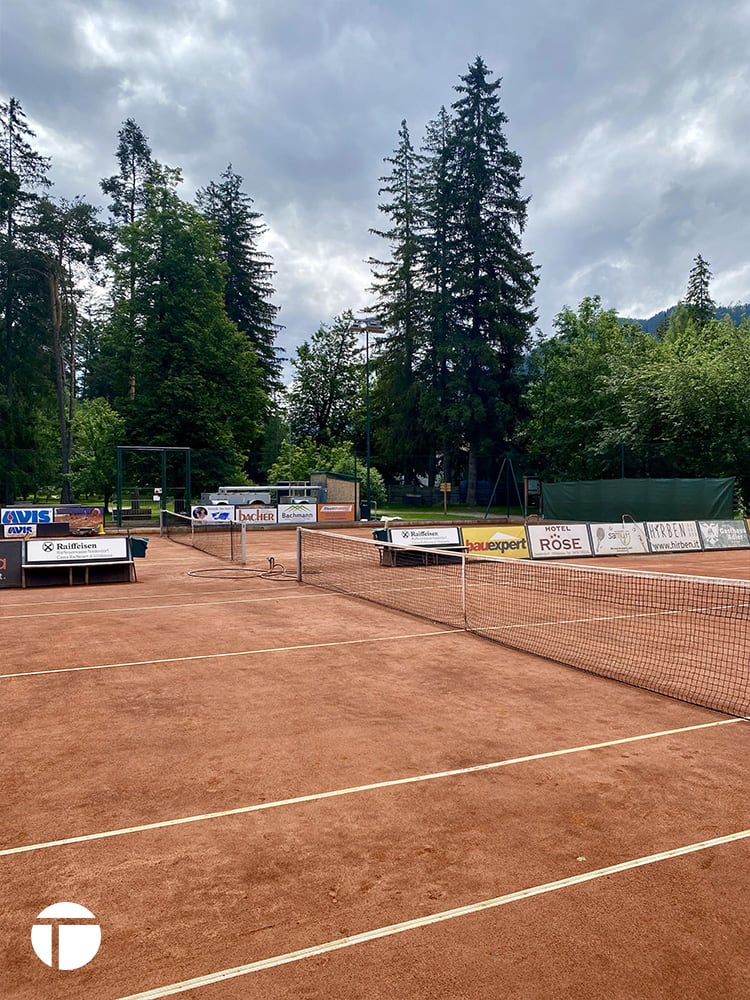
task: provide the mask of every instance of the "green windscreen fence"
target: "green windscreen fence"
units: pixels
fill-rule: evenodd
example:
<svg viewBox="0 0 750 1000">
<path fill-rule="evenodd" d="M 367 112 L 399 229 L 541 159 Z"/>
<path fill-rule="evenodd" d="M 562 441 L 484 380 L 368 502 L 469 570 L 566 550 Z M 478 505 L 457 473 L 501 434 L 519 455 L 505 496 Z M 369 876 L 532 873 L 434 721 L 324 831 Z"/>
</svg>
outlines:
<svg viewBox="0 0 750 1000">
<path fill-rule="evenodd" d="M 639 521 L 713 519 L 730 519 L 733 515 L 733 495 L 735 479 L 722 478 L 680 479 L 627 479 L 542 483 L 543 515 L 549 520 L 600 522 L 616 522 L 627 514 Z"/>
</svg>

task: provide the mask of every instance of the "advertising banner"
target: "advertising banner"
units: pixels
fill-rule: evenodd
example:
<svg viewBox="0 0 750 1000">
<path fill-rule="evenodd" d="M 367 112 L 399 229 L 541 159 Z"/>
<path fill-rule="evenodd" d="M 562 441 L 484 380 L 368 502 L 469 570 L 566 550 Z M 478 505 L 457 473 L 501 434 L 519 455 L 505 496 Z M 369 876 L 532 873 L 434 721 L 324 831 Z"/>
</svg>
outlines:
<svg viewBox="0 0 750 1000">
<path fill-rule="evenodd" d="M 51 524 L 54 520 L 54 513 L 53 508 L 27 507 L 0 508 L 0 522 L 4 527 L 10 525 L 18 525 L 31 526 L 41 524 Z"/>
<path fill-rule="evenodd" d="M 237 506 L 234 508 L 236 521 L 241 523 L 256 524 L 276 524 L 278 520 L 278 514 L 276 506 L 250 505 L 245 506 Z"/>
<path fill-rule="evenodd" d="M 532 558 L 552 558 L 582 556 L 591 556 L 592 552 L 587 524 L 529 524 L 527 530 Z"/>
<path fill-rule="evenodd" d="M 657 522 L 647 522 L 646 526 L 650 545 L 653 552 L 695 551 L 700 551 L 702 546 L 696 521 L 659 521 Z"/>
<path fill-rule="evenodd" d="M 22 587 L 22 569 L 23 541 L 8 541 L 0 543 L 0 588 L 11 588 Z"/>
<path fill-rule="evenodd" d="M 278 506 L 278 523 L 295 524 L 316 523 L 317 509 L 315 504 L 285 504 Z"/>
<path fill-rule="evenodd" d="M 208 506 L 200 505 L 196 505 L 191 508 L 191 516 L 192 520 L 204 523 L 230 523 L 233 519 L 234 507 L 227 505 Z"/>
<path fill-rule="evenodd" d="M 428 545 L 436 547 L 443 545 L 462 545 L 459 528 L 455 527 L 439 527 L 410 528 L 389 529 L 389 539 L 392 543 L 411 546 Z"/>
<path fill-rule="evenodd" d="M 590 530 L 594 555 L 613 555 L 640 554 L 649 552 L 648 542 L 644 523 L 635 522 L 591 523 Z"/>
<path fill-rule="evenodd" d="M 94 535 L 99 533 L 103 526 L 104 520 L 102 507 L 82 506 L 70 506 L 58 507 L 54 508 L 54 523 L 68 523 L 71 535 Z"/>
<path fill-rule="evenodd" d="M 355 521 L 355 505 L 352 503 L 322 503 L 317 505 L 317 517 L 319 522 Z"/>
<path fill-rule="evenodd" d="M 37 524 L 30 525 L 4 524 L 2 527 L 2 536 L 9 539 L 26 539 L 36 537 L 37 533 Z"/>
<path fill-rule="evenodd" d="M 716 550 L 749 547 L 750 541 L 745 523 L 741 520 L 716 520 L 712 521 L 698 521 L 698 526 L 704 549 L 711 550 Z"/>
<path fill-rule="evenodd" d="M 61 563 L 108 560 L 124 560 L 128 559 L 127 538 L 119 536 L 113 537 L 100 536 L 89 539 L 53 538 L 47 539 L 33 539 L 27 542 L 26 557 L 28 563 Z"/>
<path fill-rule="evenodd" d="M 529 551 L 524 526 L 508 526 L 503 528 L 491 527 L 463 527 L 461 531 L 464 544 L 467 548 L 469 554 L 485 556 L 493 558 L 529 558 Z"/>
</svg>

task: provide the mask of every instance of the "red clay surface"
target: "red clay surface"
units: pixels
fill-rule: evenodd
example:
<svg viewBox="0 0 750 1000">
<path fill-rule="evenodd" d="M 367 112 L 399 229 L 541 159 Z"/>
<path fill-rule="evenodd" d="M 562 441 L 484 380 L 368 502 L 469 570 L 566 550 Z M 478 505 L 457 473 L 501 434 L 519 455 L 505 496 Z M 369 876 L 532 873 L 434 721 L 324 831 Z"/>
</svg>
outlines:
<svg viewBox="0 0 750 1000">
<path fill-rule="evenodd" d="M 0 994 L 4 1000 L 116 1000 L 207 976 L 185 991 L 201 1000 L 308 998 L 415 1000 L 704 998 L 734 1000 L 750 995 L 747 949 L 750 838 L 736 839 L 583 882 L 576 876 L 747 831 L 748 723 L 503 648 L 480 638 L 291 581 L 194 577 L 188 572 L 226 566 L 210 556 L 152 536 L 135 583 L 0 592 L 2 758 L 0 762 Z M 102 926 L 102 947 L 88 966 L 72 971 L 49 969 L 31 949 L 30 928 L 41 909 L 64 899 L 88 906 Z M 750 579 L 750 552 L 588 559 L 588 563 Z M 459 907 L 471 910 L 448 919 L 217 981 L 216 973 Z M 295 535 L 278 531 L 251 535 L 251 563 L 264 568 L 270 555 L 293 568 Z M 570 885 L 484 909 L 478 903 L 570 878 Z"/>
</svg>

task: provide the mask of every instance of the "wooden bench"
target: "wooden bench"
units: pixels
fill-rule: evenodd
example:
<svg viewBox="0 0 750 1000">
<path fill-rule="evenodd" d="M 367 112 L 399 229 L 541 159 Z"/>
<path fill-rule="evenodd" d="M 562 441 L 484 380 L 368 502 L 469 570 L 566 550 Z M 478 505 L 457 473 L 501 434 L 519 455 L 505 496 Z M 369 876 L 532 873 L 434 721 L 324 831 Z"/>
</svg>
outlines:
<svg viewBox="0 0 750 1000">
<path fill-rule="evenodd" d="M 67 585 L 114 582 L 137 582 L 136 568 L 133 559 L 123 560 L 101 560 L 40 563 L 42 562 L 23 563 L 21 567 L 22 577 L 22 589 L 31 586 L 54 586 L 64 582 L 67 574 Z M 38 570 L 45 571 L 47 579 L 43 582 L 28 582 L 29 574 Z M 94 573 L 94 579 L 91 578 L 91 572 L 105 567 L 120 567 L 123 571 L 120 575 L 110 569 L 103 573 Z M 109 578 L 96 580 L 96 575 Z"/>
</svg>

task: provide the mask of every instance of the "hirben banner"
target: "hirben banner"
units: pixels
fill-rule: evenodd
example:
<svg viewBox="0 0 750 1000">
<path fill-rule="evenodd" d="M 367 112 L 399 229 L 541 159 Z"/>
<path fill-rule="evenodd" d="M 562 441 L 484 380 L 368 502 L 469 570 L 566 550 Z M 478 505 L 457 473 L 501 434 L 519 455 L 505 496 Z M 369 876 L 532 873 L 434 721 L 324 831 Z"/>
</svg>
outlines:
<svg viewBox="0 0 750 1000">
<path fill-rule="evenodd" d="M 469 554 L 498 558 L 529 558 L 529 551 L 526 536 L 526 532 L 524 526 L 505 526 L 501 528 L 483 526 L 485 527 L 463 527 L 461 531 L 464 543 Z"/>
</svg>

